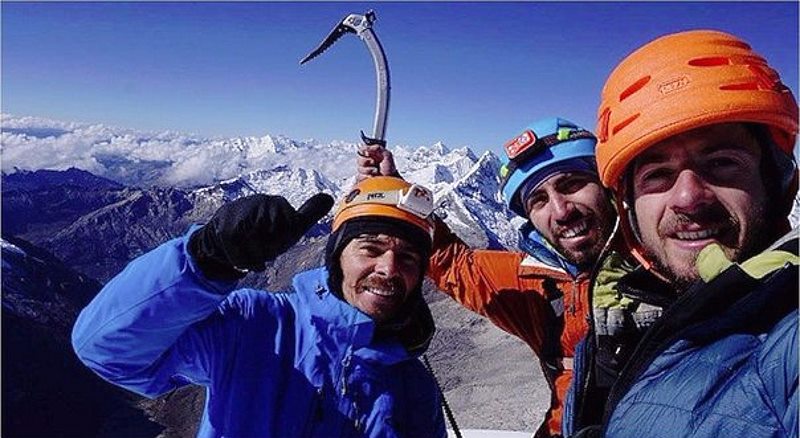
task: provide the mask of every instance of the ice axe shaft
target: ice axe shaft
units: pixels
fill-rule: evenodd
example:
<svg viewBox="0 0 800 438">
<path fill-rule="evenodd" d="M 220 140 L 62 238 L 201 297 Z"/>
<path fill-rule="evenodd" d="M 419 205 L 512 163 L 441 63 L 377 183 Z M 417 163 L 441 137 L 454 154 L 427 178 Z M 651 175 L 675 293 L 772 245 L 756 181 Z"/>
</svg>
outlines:
<svg viewBox="0 0 800 438">
<path fill-rule="evenodd" d="M 372 57 L 375 69 L 377 84 L 376 104 L 373 127 L 372 136 L 368 137 L 361 131 L 362 141 L 367 144 L 377 144 L 386 145 L 385 138 L 390 96 L 390 78 L 387 60 L 383 49 L 375 33 L 372 29 L 372 24 L 376 18 L 374 11 L 370 10 L 363 15 L 350 14 L 338 23 L 324 40 L 319 45 L 300 61 L 301 65 L 320 55 L 346 33 L 354 33 L 365 43 Z"/>
</svg>

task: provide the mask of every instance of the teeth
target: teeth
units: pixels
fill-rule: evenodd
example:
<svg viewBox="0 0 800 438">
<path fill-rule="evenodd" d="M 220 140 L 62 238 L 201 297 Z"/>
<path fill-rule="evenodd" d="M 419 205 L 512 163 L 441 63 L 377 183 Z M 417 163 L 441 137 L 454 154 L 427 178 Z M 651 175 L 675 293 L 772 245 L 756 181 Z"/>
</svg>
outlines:
<svg viewBox="0 0 800 438">
<path fill-rule="evenodd" d="M 380 296 L 386 297 L 390 297 L 395 295 L 395 291 L 394 290 L 390 290 L 371 288 L 365 288 L 364 291 L 368 293 Z"/>
<path fill-rule="evenodd" d="M 681 240 L 697 240 L 706 239 L 714 236 L 718 233 L 718 229 L 706 229 L 708 230 L 690 231 L 675 232 L 676 237 Z"/>
<path fill-rule="evenodd" d="M 562 232 L 562 238 L 570 238 L 575 237 L 584 233 L 589 227 L 586 221 L 582 221 L 577 225 Z"/>
</svg>

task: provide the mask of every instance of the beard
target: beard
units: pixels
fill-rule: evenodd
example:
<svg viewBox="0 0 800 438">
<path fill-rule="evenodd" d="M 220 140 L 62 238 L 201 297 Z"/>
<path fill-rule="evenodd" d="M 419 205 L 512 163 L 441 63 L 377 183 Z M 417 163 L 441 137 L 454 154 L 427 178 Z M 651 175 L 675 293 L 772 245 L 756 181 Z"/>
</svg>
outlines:
<svg viewBox="0 0 800 438">
<path fill-rule="evenodd" d="M 608 212 L 593 212 L 586 216 L 591 223 L 589 233 L 594 234 L 595 238 L 587 241 L 578 247 L 568 247 L 559 243 L 558 239 L 548 239 L 548 241 L 557 252 L 567 261 L 581 270 L 585 270 L 593 266 L 605 246 L 611 232 L 613 225 L 613 216 Z M 562 230 L 557 230 L 555 234 L 561 234 Z"/>
<path fill-rule="evenodd" d="M 707 228 L 716 227 L 724 231 L 716 238 L 716 244 L 720 246 L 726 258 L 731 262 L 739 263 L 744 261 L 766 248 L 769 242 L 768 236 L 770 235 L 767 222 L 763 220 L 766 210 L 763 205 L 757 205 L 747 209 L 744 216 L 748 218 L 749 230 L 742 230 L 742 225 L 740 220 L 722 205 L 717 203 L 712 205 L 696 214 L 676 214 L 659 224 L 657 233 L 660 237 L 672 235 L 675 230 L 686 224 L 702 224 Z M 699 249 L 687 258 L 670 261 L 665 251 L 659 252 L 651 250 L 652 245 L 642 244 L 646 256 L 653 264 L 653 269 L 671 283 L 679 293 L 685 291 L 700 278 L 697 266 L 697 259 L 703 248 Z"/>
<path fill-rule="evenodd" d="M 677 292 L 682 292 L 688 290 L 691 285 L 699 279 L 699 275 L 696 270 L 692 272 L 674 270 L 670 267 L 659 257 L 648 254 L 648 259 L 653 260 L 653 270 L 661 275 L 674 287 Z M 696 263 L 696 256 L 692 263 L 694 266 Z"/>
<path fill-rule="evenodd" d="M 560 254 L 570 263 L 582 270 L 593 265 L 599 256 L 605 244 L 605 239 L 601 237 L 580 248 L 573 249 L 567 248 L 561 245 L 554 245 L 554 249 Z M 600 236 L 604 236 L 602 230 L 598 230 Z"/>
</svg>

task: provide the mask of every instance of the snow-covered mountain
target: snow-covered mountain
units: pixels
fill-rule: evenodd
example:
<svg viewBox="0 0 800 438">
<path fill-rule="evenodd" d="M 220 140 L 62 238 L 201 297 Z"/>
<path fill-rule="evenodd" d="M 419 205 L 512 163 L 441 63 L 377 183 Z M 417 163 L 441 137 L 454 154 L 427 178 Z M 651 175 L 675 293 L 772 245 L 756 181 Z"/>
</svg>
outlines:
<svg viewBox="0 0 800 438">
<path fill-rule="evenodd" d="M 40 169 L 64 170 L 78 168 L 128 186 L 143 187 L 177 188 L 189 192 L 196 202 L 215 207 L 226 201 L 257 192 L 282 195 L 296 207 L 315 192 L 327 192 L 338 198 L 354 183 L 355 159 L 358 144 L 339 141 L 324 144 L 312 139 L 300 141 L 277 135 L 267 135 L 260 137 L 206 138 L 168 131 L 159 133 L 138 131 L 95 124 L 85 124 L 3 114 L 0 141 L 3 156 L 2 169 L 6 175 Z M 489 151 L 478 157 L 467 147 L 452 150 L 440 142 L 430 146 L 391 145 L 399 171 L 409 180 L 423 184 L 433 189 L 440 213 L 454 230 L 472 245 L 482 247 L 516 247 L 518 220 L 505 208 L 498 194 L 498 158 Z M 795 227 L 800 223 L 800 198 L 796 198 L 790 220 Z"/>
<path fill-rule="evenodd" d="M 20 117 L 4 114 L 2 120 L 3 172 L 11 172 L 14 168 L 29 169 L 53 169 L 60 170 L 75 167 L 129 186 L 168 186 L 182 189 L 209 185 L 255 171 L 293 163 L 303 163 L 302 167 L 316 170 L 336 182 L 350 175 L 341 165 L 341 157 L 354 154 L 356 145 L 344 143 L 323 144 L 312 140 L 301 142 L 281 136 L 223 138 L 206 138 L 173 132 L 145 132 L 94 124 L 84 124 L 29 117 Z"/>
<path fill-rule="evenodd" d="M 153 186 L 186 190 L 198 202 L 213 205 L 253 193 L 279 194 L 297 206 L 314 193 L 327 192 L 338 198 L 353 185 L 357 144 L 343 142 L 321 143 L 314 140 L 299 141 L 281 136 L 246 137 L 225 139 L 205 138 L 172 132 L 152 133 L 92 124 L 84 124 L 3 114 L 2 129 L 3 172 L 7 174 L 43 169 L 69 169 L 75 167 L 128 186 L 147 188 Z M 516 246 L 516 233 L 509 220 L 513 216 L 503 206 L 497 194 L 499 160 L 493 153 L 487 152 L 478 157 L 467 147 L 451 150 L 441 142 L 430 146 L 391 146 L 398 169 L 407 179 L 430 187 L 445 219 L 468 243 L 483 247 Z"/>
<path fill-rule="evenodd" d="M 317 171 L 303 167 L 296 168 L 289 165 L 283 165 L 264 170 L 256 170 L 232 179 L 224 180 L 212 185 L 194 190 L 192 194 L 199 197 L 207 197 L 226 202 L 239 197 L 259 193 L 280 194 L 285 197 L 294 205 L 299 205 L 314 194 L 323 192 L 336 196 L 340 191 L 339 187 Z M 281 192 L 277 192 L 276 188 L 280 188 Z"/>
</svg>

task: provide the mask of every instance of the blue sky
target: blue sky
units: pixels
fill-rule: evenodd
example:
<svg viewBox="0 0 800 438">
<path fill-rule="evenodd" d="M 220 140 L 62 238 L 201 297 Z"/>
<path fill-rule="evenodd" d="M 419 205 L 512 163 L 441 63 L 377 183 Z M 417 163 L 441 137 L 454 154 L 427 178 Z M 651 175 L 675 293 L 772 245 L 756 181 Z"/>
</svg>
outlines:
<svg viewBox="0 0 800 438">
<path fill-rule="evenodd" d="M 206 136 L 234 136 L 280 134 L 299 139 L 356 141 L 359 130 L 371 131 L 374 106 L 375 81 L 371 58 L 362 42 L 353 35 L 342 39 L 324 55 L 301 67 L 297 62 L 326 36 L 336 22 L 349 13 L 374 9 L 379 17 L 374 27 L 386 51 L 392 78 L 392 97 L 387 134 L 389 144 L 428 145 L 440 140 L 450 147 L 470 146 L 477 152 L 489 149 L 499 152 L 501 143 L 517 134 L 532 119 L 559 114 L 593 130 L 600 90 L 609 71 L 629 52 L 659 35 L 688 29 L 711 28 L 738 34 L 766 57 L 798 96 L 798 2 L 704 2 L 682 3 L 627 2 L 381 3 L 162 3 L 158 2 L 52 3 L 19 3 L 2 1 L 2 112 L 6 113 L 96 123 L 152 131 L 171 130 Z"/>
</svg>

